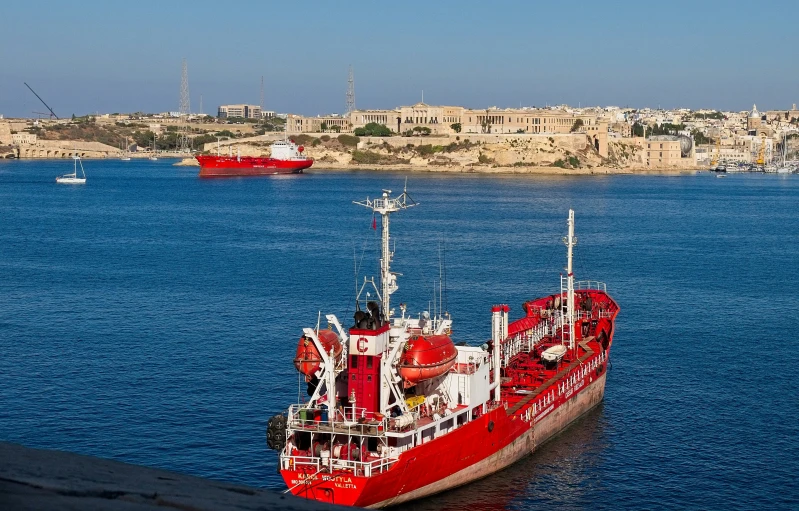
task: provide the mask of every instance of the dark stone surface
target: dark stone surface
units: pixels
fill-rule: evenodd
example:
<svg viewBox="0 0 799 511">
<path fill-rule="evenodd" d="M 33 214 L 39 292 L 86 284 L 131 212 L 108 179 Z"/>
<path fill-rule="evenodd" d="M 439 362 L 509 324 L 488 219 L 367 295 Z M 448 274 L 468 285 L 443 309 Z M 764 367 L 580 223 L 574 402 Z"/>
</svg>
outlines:
<svg viewBox="0 0 799 511">
<path fill-rule="evenodd" d="M 225 510 L 343 510 L 347 508 L 319 503 L 272 491 L 229 484 L 126 463 L 59 451 L 27 448 L 19 445 L 0 442 L 0 510 L 41 511 L 57 510 L 94 511 L 102 510 L 125 511 L 151 511 L 156 508 L 186 511 Z"/>
</svg>

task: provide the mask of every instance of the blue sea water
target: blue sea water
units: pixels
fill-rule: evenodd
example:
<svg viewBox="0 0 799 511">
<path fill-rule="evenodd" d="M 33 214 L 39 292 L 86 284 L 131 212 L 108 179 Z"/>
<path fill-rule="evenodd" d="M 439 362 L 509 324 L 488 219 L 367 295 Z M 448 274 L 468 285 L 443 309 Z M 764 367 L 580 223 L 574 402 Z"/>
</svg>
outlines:
<svg viewBox="0 0 799 511">
<path fill-rule="evenodd" d="M 734 175 L 718 180 L 708 173 L 688 176 L 544 177 L 410 174 L 407 189 L 420 206 L 393 216 L 394 269 L 402 274 L 394 300 L 416 311 L 431 308 L 441 260 L 446 271 L 445 307 L 455 319 L 455 340 L 478 344 L 490 336 L 490 305 L 508 302 L 512 316 L 521 314 L 522 301 L 557 291 L 566 253 L 562 243 L 568 207 L 576 209 L 576 275 L 605 281 L 620 307 L 604 403 L 530 457 L 487 479 L 413 504 L 408 509 L 795 509 L 799 508 L 799 365 L 794 358 L 799 347 L 799 176 Z M 71 161 L 0 161 L 0 439 L 35 447 L 72 451 L 265 488 L 284 489 L 276 470 L 276 454 L 265 445 L 266 419 L 297 399 L 299 380 L 291 362 L 302 327 L 316 326 L 318 314 L 336 313 L 345 325 L 351 318 L 356 277 L 377 273 L 377 239 L 371 212 L 351 202 L 403 187 L 406 175 L 380 172 L 316 172 L 300 176 L 200 181 L 194 169 L 171 166 L 171 161 L 88 161 L 86 186 L 56 186 L 54 176 L 71 171 Z"/>
</svg>

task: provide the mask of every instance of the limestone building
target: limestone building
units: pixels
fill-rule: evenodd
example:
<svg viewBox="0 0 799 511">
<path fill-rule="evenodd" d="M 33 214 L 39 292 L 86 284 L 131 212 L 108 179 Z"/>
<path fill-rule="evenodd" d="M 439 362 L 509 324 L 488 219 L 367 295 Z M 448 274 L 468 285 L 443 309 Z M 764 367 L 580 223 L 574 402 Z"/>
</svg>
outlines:
<svg viewBox="0 0 799 511">
<path fill-rule="evenodd" d="M 577 113 L 564 109 L 541 109 L 531 108 L 509 109 L 468 109 L 457 106 L 436 106 L 420 103 L 387 110 L 356 110 L 348 116 L 331 116 L 307 117 L 289 114 L 288 133 L 300 133 L 321 132 L 323 123 L 329 131 L 334 125 L 342 132 L 350 132 L 371 122 L 385 125 L 395 132 L 400 134 L 413 131 L 416 127 L 429 129 L 431 134 L 446 135 L 457 133 L 452 125 L 460 125 L 460 133 L 505 134 L 547 134 L 570 133 L 573 129 L 578 132 L 587 132 L 589 128 L 598 126 L 597 113 Z"/>
<path fill-rule="evenodd" d="M 218 108 L 218 118 L 229 118 L 236 117 L 257 119 L 261 119 L 261 106 L 244 104 L 237 104 L 233 105 L 220 105 Z"/>
<path fill-rule="evenodd" d="M 682 157 L 681 142 L 679 137 L 671 135 L 658 135 L 647 138 L 646 143 L 646 166 L 656 168 L 679 167 L 683 166 Z"/>
</svg>

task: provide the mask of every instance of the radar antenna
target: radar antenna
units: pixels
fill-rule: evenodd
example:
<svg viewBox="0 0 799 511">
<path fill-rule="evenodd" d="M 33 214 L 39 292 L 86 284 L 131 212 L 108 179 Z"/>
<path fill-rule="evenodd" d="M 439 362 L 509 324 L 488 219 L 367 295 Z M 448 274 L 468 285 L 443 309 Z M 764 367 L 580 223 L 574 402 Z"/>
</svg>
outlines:
<svg viewBox="0 0 799 511">
<path fill-rule="evenodd" d="M 368 198 L 364 201 L 353 201 L 354 204 L 363 206 L 381 215 L 381 232 L 382 236 L 381 251 L 381 284 L 380 288 L 383 318 L 386 322 L 390 320 L 390 297 L 398 288 L 396 281 L 396 274 L 390 271 L 390 264 L 394 254 L 390 247 L 390 234 L 389 230 L 390 224 L 389 218 L 392 213 L 418 205 L 407 193 L 407 178 L 406 185 L 402 194 L 396 197 L 391 197 L 391 190 L 383 190 L 382 197 L 373 199 Z"/>
</svg>

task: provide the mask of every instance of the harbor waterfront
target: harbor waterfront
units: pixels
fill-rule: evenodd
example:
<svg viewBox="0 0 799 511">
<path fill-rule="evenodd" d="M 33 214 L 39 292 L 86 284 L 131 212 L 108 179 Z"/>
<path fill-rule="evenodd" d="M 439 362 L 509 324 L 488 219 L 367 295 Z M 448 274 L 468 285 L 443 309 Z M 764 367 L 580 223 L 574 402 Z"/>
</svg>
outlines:
<svg viewBox="0 0 799 511">
<path fill-rule="evenodd" d="M 799 177 L 795 175 L 733 174 L 722 180 L 706 172 L 693 175 L 521 176 L 415 173 L 408 180 L 408 190 L 420 204 L 392 226 L 392 236 L 401 244 L 391 267 L 404 275 L 394 301 L 418 305 L 432 302 L 442 259 L 446 274 L 444 306 L 457 322 L 452 340 L 479 346 L 491 336 L 490 304 L 509 303 L 511 320 L 522 316 L 521 303 L 551 291 L 562 271 L 564 214 L 572 207 L 580 227 L 574 271 L 584 278 L 601 277 L 621 307 L 604 403 L 527 458 L 501 472 L 463 488 L 412 503 L 407 509 L 501 509 L 632 509 L 739 508 L 790 509 L 799 499 L 793 478 L 799 471 L 799 404 L 793 397 L 799 372 L 793 363 L 766 364 L 760 353 L 790 353 L 799 346 L 795 332 L 799 276 Z M 320 308 L 349 319 L 354 311 L 354 258 L 361 279 L 378 268 L 373 222 L 353 202 L 386 187 L 401 191 L 407 176 L 401 172 L 326 172 L 323 164 L 303 175 L 221 180 L 199 180 L 196 168 L 172 166 L 173 161 L 84 160 L 90 182 L 81 187 L 58 186 L 53 178 L 74 168 L 71 160 L 0 161 L 0 375 L 0 439 L 32 447 L 66 450 L 252 486 L 284 490 L 275 452 L 266 449 L 266 420 L 306 391 L 292 364 L 300 324 L 316 323 Z"/>
</svg>

